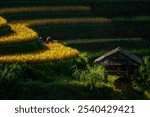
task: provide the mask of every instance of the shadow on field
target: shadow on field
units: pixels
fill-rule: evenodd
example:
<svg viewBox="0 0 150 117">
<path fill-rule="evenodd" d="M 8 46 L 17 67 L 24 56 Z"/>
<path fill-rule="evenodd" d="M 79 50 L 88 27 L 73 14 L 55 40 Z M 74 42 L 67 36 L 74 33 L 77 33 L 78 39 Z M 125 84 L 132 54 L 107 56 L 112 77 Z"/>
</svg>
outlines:
<svg viewBox="0 0 150 117">
<path fill-rule="evenodd" d="M 134 91 L 132 92 L 125 92 L 115 91 L 111 88 L 107 87 L 101 87 L 96 89 L 92 91 L 90 91 L 88 87 L 80 85 L 74 84 L 46 84 L 39 82 L 26 82 L 22 83 L 10 84 L 4 87 L 3 85 L 3 88 L 1 84 L 0 89 L 1 87 L 0 94 L 1 94 L 0 99 L 8 99 L 28 100 L 44 100 L 48 99 L 53 100 L 113 100 L 111 99 L 116 100 L 121 99 L 119 100 L 126 99 L 131 99 L 129 100 L 135 99 L 133 100 L 140 99 L 149 99 L 141 92 Z"/>
<path fill-rule="evenodd" d="M 80 49 L 79 50 L 81 51 L 94 52 L 92 53 L 96 52 L 100 52 L 100 54 L 104 54 L 105 52 L 110 51 L 110 50 L 115 48 L 120 47 L 127 49 L 131 51 L 139 56 L 141 56 L 141 57 L 146 55 L 150 55 L 150 51 L 149 42 L 144 40 L 142 41 L 134 41 L 134 37 L 132 41 L 132 39 L 128 41 L 127 40 L 113 41 L 96 42 L 82 43 L 83 42 L 79 43 L 71 43 L 66 45 L 73 47 L 74 48 Z"/>
</svg>

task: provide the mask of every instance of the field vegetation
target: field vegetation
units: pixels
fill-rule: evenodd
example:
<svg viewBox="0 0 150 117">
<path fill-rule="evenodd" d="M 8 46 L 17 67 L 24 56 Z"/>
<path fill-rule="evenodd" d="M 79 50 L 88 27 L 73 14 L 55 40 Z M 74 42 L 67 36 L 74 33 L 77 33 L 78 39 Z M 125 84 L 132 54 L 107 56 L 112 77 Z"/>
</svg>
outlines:
<svg viewBox="0 0 150 117">
<path fill-rule="evenodd" d="M 10 26 L 7 25 L 7 20 L 0 16 L 0 36 L 3 36 L 8 34 L 12 31 L 11 30 Z"/>
<path fill-rule="evenodd" d="M 52 25 L 67 24 L 102 24 L 100 23 L 104 24 L 107 23 L 111 23 L 111 20 L 106 18 L 61 18 L 57 19 L 43 19 L 45 20 L 41 19 L 43 20 L 38 20 L 24 21 L 25 24 L 26 22 L 29 24 L 26 24 L 30 26 L 35 25 L 39 25 L 37 26 L 44 25 Z"/>
<path fill-rule="evenodd" d="M 43 45 L 39 42 L 41 41 L 36 40 L 32 40 L 34 41 L 31 41 L 23 43 L 16 43 L 10 44 L 12 43 L 6 44 L 0 44 L 0 53 L 1 55 L 12 54 L 27 53 L 37 51 L 43 49 Z"/>
<path fill-rule="evenodd" d="M 135 99 L 149 99 L 147 94 L 149 94 L 149 85 L 148 83 L 147 88 L 145 91 L 146 85 L 142 85 L 138 84 L 137 80 L 133 80 L 133 85 L 135 88 L 132 92 L 126 91 L 121 92 L 123 91 L 113 89 L 113 81 L 118 77 L 112 76 L 109 77 L 109 82 L 105 83 L 103 79 L 103 68 L 100 66 L 95 65 L 94 67 L 90 66 L 91 67 L 87 66 L 87 58 L 83 56 L 80 56 L 79 58 L 67 60 L 65 61 L 58 61 L 49 63 L 29 65 L 30 64 L 4 64 L 6 65 L 1 64 L 1 76 L 0 80 L 1 86 L 0 84 L 1 89 L 0 91 L 2 95 L 1 94 L 0 99 L 56 99 Z M 144 71 L 147 75 L 149 73 L 148 64 L 145 65 L 148 67 L 144 67 Z M 148 77 L 145 81 L 149 81 Z M 64 67 L 66 69 L 61 69 Z M 34 91 L 34 95 L 32 95 L 33 93 Z M 139 81 L 141 80 L 140 78 Z"/>
<path fill-rule="evenodd" d="M 23 13 L 38 12 L 45 12 L 45 11 L 50 13 L 57 12 L 61 13 L 66 12 L 87 12 L 91 11 L 91 8 L 87 6 L 60 6 L 46 7 L 38 7 L 34 6 L 36 7 L 28 7 L 14 8 L 9 8 L 1 9 L 0 12 L 1 15 L 15 13 Z"/>
<path fill-rule="evenodd" d="M 1 36 L 0 39 L 0 44 L 17 43 L 15 42 L 25 42 L 34 40 L 38 38 L 38 34 L 34 31 L 33 30 L 28 28 L 23 24 L 10 24 L 11 29 L 15 32 L 8 36 Z"/>
<path fill-rule="evenodd" d="M 149 42 L 150 32 L 149 34 L 150 26 L 150 0 L 67 0 L 25 0 L 21 1 L 15 0 L 0 0 L 0 15 L 7 19 L 9 23 L 4 27 L 0 27 L 0 92 L 1 94 L 0 99 L 150 99 L 150 87 L 149 83 L 150 79 L 149 73 L 150 49 Z M 114 48 L 118 47 L 118 46 L 129 50 L 143 59 L 143 64 L 140 66 L 138 75 L 132 79 L 132 83 L 133 91 L 116 90 L 113 87 L 114 80 L 118 79 L 118 76 L 109 76 L 109 81 L 107 84 L 104 80 L 104 69 L 102 66 L 93 64 L 94 59 Z M 59 43 L 50 42 L 49 44 L 41 44 L 38 40 L 39 37 L 43 37 L 44 42 L 47 36 L 49 36 L 53 39 L 58 41 Z M 6 31 L 3 29 L 9 29 L 10 29 Z"/>
<path fill-rule="evenodd" d="M 4 18 L 0 17 L 0 26 L 5 25 L 7 22 Z"/>
<path fill-rule="evenodd" d="M 0 58 L 0 62 L 3 63 L 36 63 L 60 60 L 62 60 L 75 57 L 79 55 L 79 52 L 75 49 L 71 49 L 73 48 L 66 47 L 61 44 L 57 43 L 52 43 L 44 45 L 44 42 L 42 42 L 38 39 L 39 37 L 37 33 L 31 29 L 30 29 L 24 24 L 9 24 L 13 32 L 12 34 L 0 37 L 0 54 L 1 54 Z"/>
<path fill-rule="evenodd" d="M 47 45 L 45 45 L 45 47 L 43 49 L 35 52 L 29 53 L 24 53 L 9 55 L 11 54 L 5 55 L 0 56 L 0 62 L 3 63 L 38 63 L 60 60 L 64 60 L 66 59 L 75 57 L 79 55 L 79 52 L 75 49 L 69 48 L 57 43 L 51 43 Z"/>
</svg>

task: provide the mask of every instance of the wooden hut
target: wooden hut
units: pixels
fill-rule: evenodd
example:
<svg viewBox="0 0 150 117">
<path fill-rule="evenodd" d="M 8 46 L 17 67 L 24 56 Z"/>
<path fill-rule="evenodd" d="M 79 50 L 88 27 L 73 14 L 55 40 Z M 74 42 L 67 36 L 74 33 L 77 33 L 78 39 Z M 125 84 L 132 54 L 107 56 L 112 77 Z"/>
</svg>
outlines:
<svg viewBox="0 0 150 117">
<path fill-rule="evenodd" d="M 132 53 L 126 50 L 119 47 L 117 48 L 112 50 L 103 55 L 96 59 L 95 59 L 94 63 L 98 63 L 105 67 L 105 76 L 107 79 L 107 75 L 111 75 L 126 76 L 130 77 L 136 75 L 138 70 L 138 67 L 141 63 L 142 65 L 142 59 L 138 57 Z"/>
</svg>

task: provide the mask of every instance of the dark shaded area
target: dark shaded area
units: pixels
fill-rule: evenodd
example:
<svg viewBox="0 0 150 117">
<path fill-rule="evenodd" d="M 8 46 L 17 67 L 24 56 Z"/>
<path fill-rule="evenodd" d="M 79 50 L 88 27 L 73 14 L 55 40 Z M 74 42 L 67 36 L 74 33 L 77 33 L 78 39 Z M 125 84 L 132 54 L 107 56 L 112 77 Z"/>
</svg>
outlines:
<svg viewBox="0 0 150 117">
<path fill-rule="evenodd" d="M 141 92 L 134 91 L 132 92 L 123 92 L 115 91 L 111 88 L 105 87 L 97 88 L 96 90 L 92 91 L 89 90 L 89 88 L 81 85 L 73 84 L 56 84 L 54 83 L 46 84 L 39 82 L 28 82 L 24 83 L 19 83 L 15 85 L 13 84 L 9 84 L 8 87 L 2 87 L 2 85 L 0 85 L 1 90 L 0 91 L 1 94 L 0 99 L 8 99 L 29 100 L 43 100 L 47 99 L 60 100 L 75 100 L 73 99 L 80 100 L 100 100 L 98 99 L 105 100 L 113 100 L 126 99 L 130 100 L 143 99 L 147 99 L 147 97 Z"/>
<path fill-rule="evenodd" d="M 74 18 L 81 17 L 79 18 L 86 17 L 96 17 L 96 15 L 91 12 L 65 12 L 67 13 L 63 12 L 58 12 L 60 13 L 56 12 L 52 12 L 45 11 L 41 12 L 33 12 L 27 13 L 29 12 L 25 13 L 27 12 L 18 13 L 10 14 L 11 13 L 5 14 L 0 15 L 2 16 L 9 20 L 9 21 L 14 20 L 26 20 L 31 19 L 29 20 L 34 19 L 39 19 L 43 18 L 41 19 L 57 18 L 67 18 L 65 17 L 70 18 Z"/>
<path fill-rule="evenodd" d="M 40 41 L 36 40 L 32 40 L 34 41 L 24 42 L 16 43 L 6 44 L 8 43 L 4 44 L 0 44 L 0 54 L 12 54 L 25 53 L 34 52 L 39 50 L 44 49 L 44 46 Z"/>
<path fill-rule="evenodd" d="M 149 40 L 150 34 L 149 32 L 150 28 L 150 22 L 148 21 L 113 21 L 112 23 L 104 24 L 68 24 L 50 25 L 50 24 L 39 26 L 41 25 L 31 26 L 31 27 L 38 32 L 40 36 L 46 36 L 51 35 L 51 37 L 58 39 L 62 39 L 62 40 L 82 38 L 82 39 L 87 38 L 123 38 L 140 37 L 145 38 Z"/>
<path fill-rule="evenodd" d="M 7 6 L 8 7 L 18 7 L 25 6 L 23 7 L 30 6 L 56 6 L 78 5 L 82 5 L 91 6 L 93 12 L 98 16 L 102 16 L 109 17 L 121 15 L 124 16 L 130 16 L 135 15 L 133 16 L 142 15 L 150 15 L 150 1 L 148 0 L 113 0 L 68 0 L 70 1 L 64 0 L 54 0 L 56 1 L 50 0 L 52 1 L 48 0 L 25 0 L 21 1 L 13 0 L 5 0 L 0 2 L 0 7 L 2 8 Z"/>
<path fill-rule="evenodd" d="M 142 15 L 149 15 L 150 7 L 150 1 L 148 0 L 68 0 L 70 1 L 64 0 L 43 0 L 25 0 L 21 1 L 15 0 L 1 0 L 0 3 L 0 7 L 2 8 L 7 6 L 8 7 L 18 7 L 35 6 L 56 6 L 79 5 L 83 5 L 90 6 L 92 7 L 92 11 L 98 16 L 102 16 L 109 17 L 121 15 L 124 16 L 130 16 L 135 15 L 133 16 Z"/>
<path fill-rule="evenodd" d="M 91 52 L 95 53 L 93 52 L 98 52 L 102 51 L 103 55 L 104 53 L 105 52 L 110 51 L 110 50 L 115 48 L 117 47 L 121 47 L 132 51 L 136 50 L 137 51 L 133 52 L 139 56 L 144 57 L 142 56 L 150 55 L 150 51 L 149 42 L 144 40 L 140 41 L 137 41 L 137 42 L 133 40 L 125 41 L 121 40 L 119 41 L 111 41 L 97 42 L 81 43 L 72 43 L 68 44 L 68 46 L 72 46 L 71 47 L 79 49 L 81 51 L 86 51 Z M 143 50 L 148 50 L 146 51 Z"/>
<path fill-rule="evenodd" d="M 24 64 L 25 65 L 13 64 L 3 64 L 5 65 L 0 64 L 0 95 L 0 99 L 11 100 L 17 100 L 15 99 L 22 100 L 47 100 L 45 99 L 69 100 L 73 99 L 80 100 L 99 100 L 97 99 L 105 100 L 109 99 L 107 100 L 129 99 L 133 100 L 140 99 L 148 99 L 142 91 L 138 91 L 134 90 L 130 91 L 120 91 L 114 90 L 110 87 L 104 86 L 105 85 L 95 87 L 92 91 L 89 86 L 90 85 L 85 85 L 81 84 L 78 80 L 71 77 L 72 72 L 71 67 L 76 63 L 75 60 L 69 60 L 67 61 L 61 61 L 57 62 L 34 65 L 30 65 Z M 65 69 L 61 66 L 65 65 Z"/>
<path fill-rule="evenodd" d="M 125 17 L 126 16 L 134 16 L 143 15 L 141 16 L 146 15 L 150 15 L 150 1 L 148 0 L 104 0 L 106 1 L 102 0 L 103 1 L 99 0 L 100 1 L 96 0 L 96 1 L 94 0 L 93 2 L 92 9 L 93 7 L 93 12 L 94 12 L 99 16 L 104 16 L 108 17 L 121 16 Z"/>
<path fill-rule="evenodd" d="M 8 35 L 14 32 L 12 30 L 11 32 L 11 27 L 6 25 L 2 25 L 4 26 L 0 26 L 0 36 L 3 36 Z"/>
<path fill-rule="evenodd" d="M 138 20 L 128 20 L 130 21 L 125 20 L 125 19 L 129 17 L 144 16 L 149 16 L 150 14 L 150 1 L 148 0 L 68 0 L 70 1 L 62 0 L 31 0 L 33 1 L 27 0 L 20 1 L 16 0 L 12 0 L 2 1 L 4 0 L 0 1 L 0 7 L 2 8 L 7 6 L 8 7 L 21 7 L 42 6 L 64 6 L 71 5 L 75 6 L 78 5 L 89 6 L 93 9 L 92 10 L 91 12 L 81 12 L 61 13 L 35 12 L 28 13 L 24 12 L 25 13 L 3 14 L 4 18 L 5 17 L 9 20 L 20 20 L 31 19 L 52 18 L 62 18 L 69 17 L 67 18 L 73 17 L 71 18 L 80 17 L 105 17 L 110 18 L 121 17 L 126 18 L 123 20 L 113 20 L 112 24 L 68 24 L 62 25 L 64 24 L 54 25 L 48 24 L 42 25 L 38 25 L 32 26 L 39 34 L 41 36 L 46 37 L 50 35 L 54 38 L 58 39 L 62 39 L 67 40 L 65 39 L 87 38 L 113 38 L 140 37 L 144 38 L 149 39 L 150 35 L 149 31 L 150 29 L 150 24 L 149 19 L 141 21 L 137 19 Z"/>
</svg>

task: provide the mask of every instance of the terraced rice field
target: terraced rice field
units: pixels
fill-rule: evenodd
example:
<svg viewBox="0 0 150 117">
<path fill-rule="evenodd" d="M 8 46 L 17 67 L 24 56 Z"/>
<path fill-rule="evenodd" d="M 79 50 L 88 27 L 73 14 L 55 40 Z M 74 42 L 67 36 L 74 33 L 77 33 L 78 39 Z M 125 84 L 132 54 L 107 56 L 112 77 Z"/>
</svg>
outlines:
<svg viewBox="0 0 150 117">
<path fill-rule="evenodd" d="M 119 46 L 120 42 L 124 43 L 124 39 L 128 38 L 131 41 L 125 41 L 125 45 L 121 44 L 121 46 L 134 51 L 136 47 L 128 48 L 131 42 L 133 45 L 139 43 L 145 43 L 140 41 L 136 42 L 132 42 L 133 38 L 140 38 L 147 41 L 148 44 L 150 35 L 149 31 L 150 29 L 150 16 L 149 12 L 150 6 L 148 0 L 139 1 L 139 0 L 132 0 L 127 1 L 121 0 L 106 0 L 108 1 L 100 0 L 102 1 L 96 0 L 97 1 L 90 0 L 84 1 L 86 0 L 79 0 L 81 1 L 73 0 L 69 1 L 63 0 L 50 1 L 46 0 L 44 1 L 40 0 L 36 1 L 32 0 L 33 1 L 26 0 L 19 2 L 16 0 L 11 1 L 6 0 L 10 2 L 1 1 L 0 15 L 4 16 L 13 23 L 19 22 L 24 23 L 35 30 L 39 35 L 45 38 L 48 36 L 50 36 L 55 39 L 65 42 L 68 46 L 76 47 L 82 51 L 86 51 L 91 53 L 90 49 L 92 50 L 96 50 L 95 53 L 98 51 L 109 50 L 104 48 L 102 50 L 103 45 L 100 45 L 105 43 L 106 46 L 110 46 L 110 43 L 112 43 L 111 49 L 115 48 L 115 47 Z M 145 55 L 150 54 L 149 47 L 145 45 L 146 50 Z M 138 50 L 142 49 L 141 50 L 142 53 L 144 46 L 138 46 Z M 109 42 L 99 42 L 99 40 L 106 40 L 109 39 Z M 68 43 L 68 40 L 73 40 L 74 43 Z M 84 40 L 88 40 L 86 44 L 81 42 Z M 114 40 L 118 40 L 119 39 L 119 43 L 114 42 Z M 87 43 L 92 46 L 91 47 L 87 46 Z M 94 42 L 95 39 L 98 42 Z M 94 51 L 91 52 L 94 54 Z M 74 40 L 78 40 L 77 42 Z"/>
<path fill-rule="evenodd" d="M 13 31 L 13 33 L 11 35 L 7 36 L 7 35 L 5 36 L 1 36 L 0 39 L 0 44 L 4 44 L 15 43 L 21 42 L 21 43 L 29 41 L 32 41 L 38 38 L 38 34 L 34 31 L 33 30 L 28 28 L 23 24 L 10 24 L 10 26 Z"/>
<path fill-rule="evenodd" d="M 79 52 L 75 49 L 71 49 L 73 48 L 66 47 L 61 44 L 57 43 L 51 43 L 47 45 L 46 43 L 46 45 L 38 40 L 39 37 L 37 33 L 31 29 L 29 28 L 24 24 L 8 24 L 13 32 L 12 34 L 3 36 L 0 36 L 0 62 L 3 63 L 34 63 L 49 62 L 58 60 L 62 60 L 71 58 L 75 57 L 79 55 Z M 0 19 L 2 19 L 1 22 L 7 21 L 3 18 Z"/>
<path fill-rule="evenodd" d="M 113 22 L 109 19 L 107 18 L 103 18 L 97 17 L 99 18 L 59 18 L 55 19 L 57 18 L 49 19 L 33 20 L 21 21 L 25 23 L 27 22 L 27 25 L 31 26 L 34 25 L 39 25 L 37 26 L 46 25 L 57 25 L 61 24 L 59 25 L 66 24 L 64 25 L 71 24 L 102 24 L 109 23 Z"/>
<path fill-rule="evenodd" d="M 61 44 L 55 43 L 51 43 L 46 45 L 45 46 L 45 47 L 41 50 L 30 53 L 26 53 L 12 54 L 4 55 L 0 56 L 0 62 L 3 63 L 41 63 L 50 62 L 58 60 L 62 60 L 69 59 L 75 57 L 79 55 L 79 52 L 75 49 L 71 49 L 73 48 L 66 47 Z"/>
<path fill-rule="evenodd" d="M 64 60 L 76 57 L 81 54 L 78 52 L 86 52 L 91 61 L 106 52 L 119 46 L 131 51 L 142 58 L 145 56 L 150 56 L 150 40 L 149 42 L 150 34 L 150 0 L 24 0 L 20 1 L 16 0 L 0 0 L 0 24 L 0 63 L 30 63 L 28 64 L 34 63 L 33 66 L 38 67 L 36 72 L 33 69 L 28 70 L 29 75 L 25 73 L 24 75 L 34 80 L 36 79 L 35 77 L 39 78 L 39 81 L 24 82 L 18 86 L 17 92 L 14 93 L 14 97 L 18 99 L 86 99 L 119 99 L 130 99 L 145 99 L 144 94 L 139 94 L 136 92 L 132 94 L 117 92 L 109 87 L 103 87 L 98 85 L 97 90 L 101 93 L 95 93 L 91 92 L 86 84 L 82 84 L 79 80 L 73 79 L 69 72 L 70 68 L 66 61 L 61 61 L 61 63 L 54 62 L 54 66 L 52 61 Z M 53 39 L 59 40 L 57 41 L 61 43 L 54 43 L 44 44 L 37 39 L 41 36 L 44 40 L 49 36 Z M 6 95 L 3 90 L 0 92 L 4 93 L 4 99 L 12 97 L 13 87 L 12 90 L 6 91 Z M 42 62 L 41 66 L 35 65 Z M 47 64 L 47 62 L 52 62 L 52 64 Z M 40 71 L 39 76 L 37 77 L 39 71 Z M 107 95 L 102 95 L 107 92 Z M 63 68 L 68 67 L 67 70 Z M 4 20 L 7 19 L 8 23 Z M 41 75 L 43 73 L 47 75 Z M 34 78 L 35 73 L 37 74 Z M 1 88 L 3 88 L 2 84 Z"/>
<path fill-rule="evenodd" d="M 41 12 L 47 12 L 52 13 L 59 12 L 57 13 L 70 12 L 87 12 L 91 11 L 91 7 L 85 6 L 56 6 L 44 7 L 36 6 L 34 7 L 28 7 L 12 8 L 3 8 L 0 10 L 0 14 L 3 15 L 14 13 L 23 13 L 21 14 L 26 13 Z"/>
</svg>

